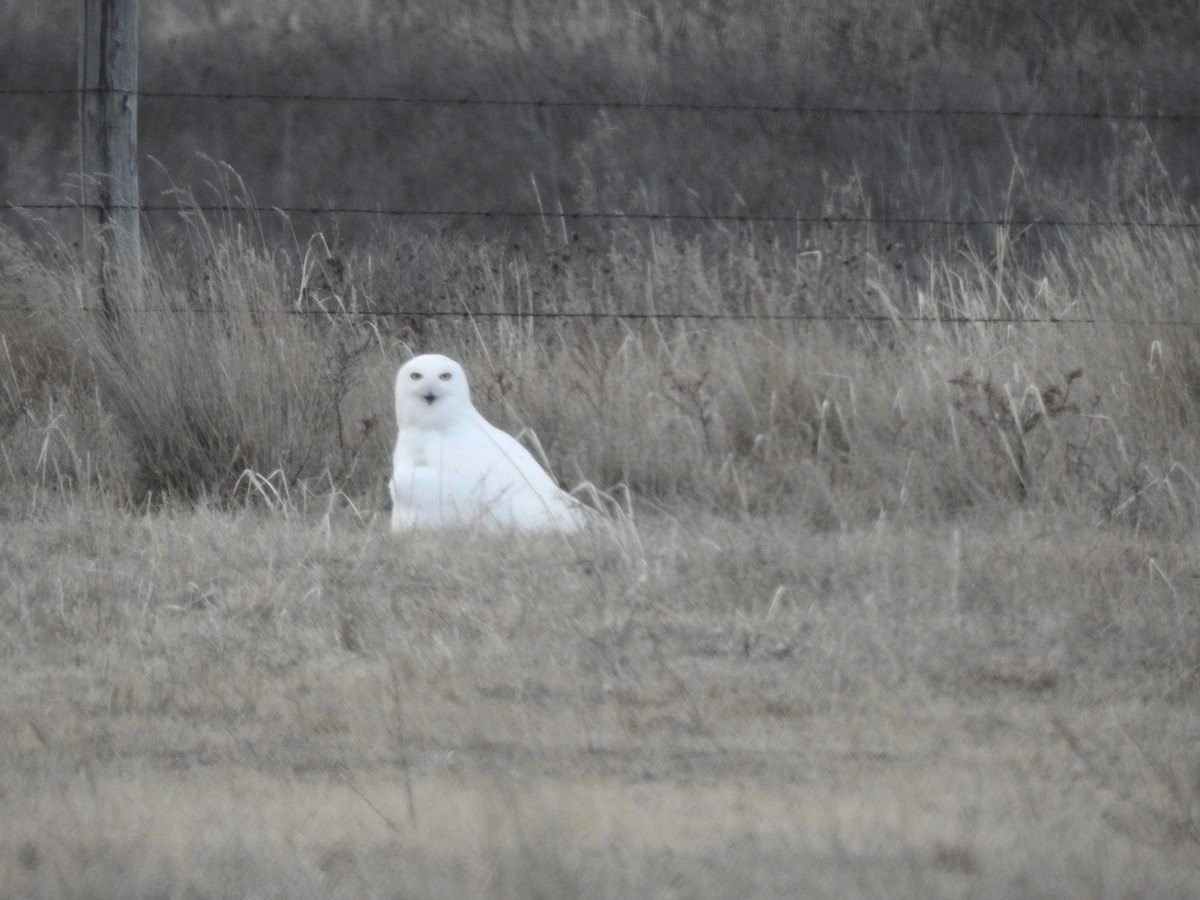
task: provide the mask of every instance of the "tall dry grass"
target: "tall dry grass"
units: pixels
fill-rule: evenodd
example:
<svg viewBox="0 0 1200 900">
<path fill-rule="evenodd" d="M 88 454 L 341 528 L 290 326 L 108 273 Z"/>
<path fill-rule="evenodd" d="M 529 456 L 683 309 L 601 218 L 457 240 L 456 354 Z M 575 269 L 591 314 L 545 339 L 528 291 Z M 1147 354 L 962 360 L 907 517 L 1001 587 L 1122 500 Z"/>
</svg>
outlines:
<svg viewBox="0 0 1200 900">
<path fill-rule="evenodd" d="M 563 253 L 492 243 L 388 237 L 350 252 L 331 248 L 322 237 L 285 252 L 237 224 L 215 227 L 185 213 L 188 254 L 156 254 L 138 279 L 118 271 L 119 315 L 113 322 L 81 305 L 82 276 L 66 259 L 9 239 L 4 248 L 19 291 L 38 310 L 5 335 L 4 416 L 7 477 L 12 484 L 88 467 L 123 495 L 227 496 L 270 481 L 272 493 L 320 483 L 377 507 L 394 429 L 390 392 L 394 369 L 412 353 L 438 350 L 464 362 L 478 406 L 502 428 L 533 432 L 561 481 L 628 489 L 641 504 L 699 507 L 725 514 L 792 514 L 818 527 L 837 527 L 889 517 L 940 520 L 975 510 L 1045 507 L 1136 527 L 1195 525 L 1200 467 L 1193 437 L 1200 392 L 1200 330 L 1191 323 L 1189 286 L 1198 280 L 1195 236 L 1175 231 L 1084 232 L 1033 264 L 1012 259 L 1003 234 L 989 251 L 931 261 L 928 280 L 914 287 L 867 231 L 851 246 L 794 245 L 740 231 L 717 242 L 653 231 Z"/>
<path fill-rule="evenodd" d="M 658 234 L 618 249 L 543 259 L 486 246 L 467 248 L 429 280 L 442 309 L 480 314 L 470 318 L 413 322 L 406 341 L 461 357 L 473 374 L 479 403 L 508 428 L 534 427 L 563 477 L 626 484 L 647 501 L 695 503 L 727 512 L 795 512 L 815 524 L 838 525 L 897 515 L 939 519 L 962 512 L 1041 504 L 1135 526 L 1194 522 L 1197 462 L 1190 434 L 1195 402 L 1189 374 L 1197 330 L 1183 325 L 1186 285 L 1196 277 L 1193 238 L 1180 233 L 1126 232 L 1081 237 L 1035 263 L 1011 258 L 1003 236 L 989 250 L 932 262 L 926 283 L 913 287 L 866 234 L 853 248 L 821 249 L 733 234 L 724 248 Z M 520 318 L 523 311 L 749 314 L 763 319 L 569 320 Z M 385 367 L 371 381 L 385 384 Z M 393 310 L 408 300 L 388 298 Z"/>
<path fill-rule="evenodd" d="M 211 225 L 198 216 L 184 215 L 179 222 L 187 240 L 174 255 L 160 254 L 140 270 L 124 261 L 111 266 L 104 279 L 105 306 L 86 285 L 90 277 L 59 250 L 57 268 L 32 246 L 14 245 L 12 257 L 22 271 L 23 294 L 33 311 L 21 327 L 54 336 L 60 347 L 59 364 L 73 373 L 72 409 L 92 409 L 106 424 L 69 442 L 86 448 L 108 447 L 108 486 L 138 500 L 157 495 L 228 497 L 269 481 L 276 492 L 319 477 L 342 478 L 354 467 L 357 450 L 342 420 L 342 403 L 359 376 L 356 364 L 370 343 L 370 333 L 354 329 L 350 320 L 310 303 L 302 275 L 241 224 Z M 17 337 L 18 355 L 9 355 L 6 376 L 10 426 L 36 430 L 36 382 L 48 377 L 25 358 L 30 352 Z M 67 482 L 79 482 L 79 449 L 69 464 L 56 462 L 56 470 L 74 472 Z"/>
</svg>

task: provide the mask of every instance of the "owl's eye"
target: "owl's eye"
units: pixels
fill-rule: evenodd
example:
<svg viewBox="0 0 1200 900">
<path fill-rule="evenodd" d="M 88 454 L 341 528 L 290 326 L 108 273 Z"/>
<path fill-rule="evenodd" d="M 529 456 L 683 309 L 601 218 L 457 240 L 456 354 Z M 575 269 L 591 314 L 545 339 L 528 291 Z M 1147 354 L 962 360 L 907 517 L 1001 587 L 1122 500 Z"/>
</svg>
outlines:
<svg viewBox="0 0 1200 900">
<path fill-rule="evenodd" d="M 417 372 L 410 373 L 410 378 L 415 381 L 419 380 L 423 377 L 421 372 Z"/>
<path fill-rule="evenodd" d="M 450 372 L 444 372 L 439 375 L 440 380 L 447 381 L 451 379 L 452 375 Z"/>
</svg>

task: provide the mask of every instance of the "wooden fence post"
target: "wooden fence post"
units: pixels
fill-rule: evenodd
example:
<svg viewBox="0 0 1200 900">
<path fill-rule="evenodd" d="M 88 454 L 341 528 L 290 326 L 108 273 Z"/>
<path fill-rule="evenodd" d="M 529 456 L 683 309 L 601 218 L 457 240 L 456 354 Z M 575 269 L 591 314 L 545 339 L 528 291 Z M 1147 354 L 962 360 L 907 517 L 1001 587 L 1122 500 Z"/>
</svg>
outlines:
<svg viewBox="0 0 1200 900">
<path fill-rule="evenodd" d="M 138 47 L 137 0 L 84 0 L 81 112 L 82 170 L 85 194 L 84 247 L 104 311 L 112 319 L 118 312 L 111 285 L 115 263 L 130 265 L 135 280 L 141 264 L 140 220 L 137 160 L 137 131 Z"/>
</svg>

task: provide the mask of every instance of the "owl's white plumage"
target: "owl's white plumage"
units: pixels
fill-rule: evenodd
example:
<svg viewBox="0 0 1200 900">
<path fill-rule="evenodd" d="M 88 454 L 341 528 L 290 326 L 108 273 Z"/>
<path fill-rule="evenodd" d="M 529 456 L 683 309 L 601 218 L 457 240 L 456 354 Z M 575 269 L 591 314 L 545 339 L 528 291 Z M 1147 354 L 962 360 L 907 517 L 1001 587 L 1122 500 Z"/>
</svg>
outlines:
<svg viewBox="0 0 1200 900">
<path fill-rule="evenodd" d="M 461 365 L 446 356 L 431 354 L 414 357 L 401 367 L 396 378 L 395 393 L 398 430 L 390 488 L 393 504 L 391 523 L 394 531 L 415 527 L 480 526 L 494 530 L 549 531 L 575 531 L 586 523 L 584 506 L 560 489 L 517 439 L 491 425 L 472 405 L 466 375 Z"/>
</svg>

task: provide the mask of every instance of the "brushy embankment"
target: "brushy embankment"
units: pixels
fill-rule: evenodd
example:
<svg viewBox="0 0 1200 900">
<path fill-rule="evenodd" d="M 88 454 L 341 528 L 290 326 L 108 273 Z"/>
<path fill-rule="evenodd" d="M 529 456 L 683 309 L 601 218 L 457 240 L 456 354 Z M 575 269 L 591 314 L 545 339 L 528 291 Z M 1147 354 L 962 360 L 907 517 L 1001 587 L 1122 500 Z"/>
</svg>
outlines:
<svg viewBox="0 0 1200 900">
<path fill-rule="evenodd" d="M 628 489 L 638 504 L 705 508 L 725 515 L 780 514 L 826 529 L 889 518 L 939 520 L 975 510 L 1050 508 L 1139 528 L 1195 525 L 1200 460 L 1194 435 L 1200 399 L 1200 327 L 1191 324 L 1191 292 L 1200 279 L 1196 236 L 1182 231 L 1086 231 L 1038 261 L 1014 264 L 1002 235 L 988 251 L 931 263 L 926 283 L 907 286 L 868 232 L 842 238 L 836 247 L 797 246 L 739 231 L 714 242 L 653 231 L 545 255 L 501 244 L 392 236 L 347 255 L 331 251 L 319 235 L 293 252 L 268 247 L 252 229 L 208 226 L 185 214 L 186 252 L 155 254 L 138 279 L 118 271 L 109 281 L 119 315 L 108 320 L 82 292 L 83 277 L 62 248 L 3 239 L 4 301 L 32 311 L 6 314 L 0 384 L 4 478 L 12 488 L 97 486 L 139 503 L 149 495 L 229 498 L 240 492 L 266 497 L 305 488 L 335 489 L 370 508 L 381 505 L 394 424 L 390 389 L 395 368 L 412 353 L 436 351 L 461 359 L 471 376 L 477 405 L 502 428 L 532 431 L 563 483 Z"/>
</svg>

